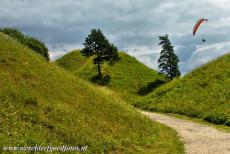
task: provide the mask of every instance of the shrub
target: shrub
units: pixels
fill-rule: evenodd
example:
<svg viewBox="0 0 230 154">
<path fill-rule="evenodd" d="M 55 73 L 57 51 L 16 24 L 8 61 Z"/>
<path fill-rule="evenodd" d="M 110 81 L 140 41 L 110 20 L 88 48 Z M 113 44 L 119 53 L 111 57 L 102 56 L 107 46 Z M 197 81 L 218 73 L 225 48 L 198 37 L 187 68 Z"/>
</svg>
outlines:
<svg viewBox="0 0 230 154">
<path fill-rule="evenodd" d="M 213 112 L 212 112 L 208 114 L 205 116 L 204 115 L 204 119 L 210 122 L 217 124 L 222 124 L 226 123 L 227 125 L 227 121 L 228 119 L 226 115 L 222 113 L 217 113 L 219 112 L 215 111 Z"/>
<path fill-rule="evenodd" d="M 109 75 L 105 75 L 101 77 L 101 80 L 98 75 L 96 75 L 92 77 L 91 80 L 93 83 L 96 83 L 102 86 L 108 85 L 110 83 L 110 79 L 111 79 Z"/>
<path fill-rule="evenodd" d="M 230 119 L 228 119 L 225 123 L 226 126 L 230 126 Z"/>
<path fill-rule="evenodd" d="M 36 52 L 40 54 L 46 58 L 48 60 L 49 60 L 49 56 L 47 47 L 44 44 L 44 43 L 35 38 L 27 36 L 22 33 L 16 29 L 14 28 L 3 28 L 5 29 L 0 29 L 0 33 L 1 32 L 18 41 L 22 44 L 26 46 Z"/>
<path fill-rule="evenodd" d="M 25 43 L 28 47 L 36 52 L 41 54 L 42 55 L 48 60 L 49 60 L 49 57 L 48 50 L 44 44 L 45 43 L 43 43 L 36 39 L 31 37 L 25 37 Z"/>
</svg>

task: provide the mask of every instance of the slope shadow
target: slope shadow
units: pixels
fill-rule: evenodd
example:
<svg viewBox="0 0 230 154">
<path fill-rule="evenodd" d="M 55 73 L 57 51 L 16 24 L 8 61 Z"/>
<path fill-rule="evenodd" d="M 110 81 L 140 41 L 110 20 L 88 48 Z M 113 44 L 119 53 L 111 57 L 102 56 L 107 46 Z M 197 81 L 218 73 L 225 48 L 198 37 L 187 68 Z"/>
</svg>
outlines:
<svg viewBox="0 0 230 154">
<path fill-rule="evenodd" d="M 142 96 L 146 95 L 150 93 L 155 89 L 166 83 L 166 81 L 158 79 L 155 81 L 151 82 L 145 87 L 143 87 L 140 89 L 139 90 L 137 93 L 138 95 Z"/>
<path fill-rule="evenodd" d="M 109 84 L 110 82 L 111 77 L 108 75 L 103 76 L 102 79 L 99 79 L 98 75 L 94 75 L 96 76 L 91 77 L 91 82 L 94 83 L 98 84 L 102 86 L 105 86 Z"/>
</svg>

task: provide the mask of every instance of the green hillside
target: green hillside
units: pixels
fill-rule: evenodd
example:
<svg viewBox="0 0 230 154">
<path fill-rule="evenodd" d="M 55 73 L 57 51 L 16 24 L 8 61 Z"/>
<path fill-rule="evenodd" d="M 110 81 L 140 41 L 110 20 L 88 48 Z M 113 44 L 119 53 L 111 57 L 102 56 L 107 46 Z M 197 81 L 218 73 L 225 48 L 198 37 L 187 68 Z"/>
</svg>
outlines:
<svg viewBox="0 0 230 154">
<path fill-rule="evenodd" d="M 182 114 L 188 116 L 201 118 L 210 122 L 218 124 L 222 124 L 230 126 L 230 62 L 230 54 L 227 54 L 193 71 L 182 78 L 173 80 L 173 81 L 162 86 L 147 96 L 143 99 L 136 101 L 136 106 L 140 107 L 147 110 L 165 112 Z"/>
<path fill-rule="evenodd" d="M 94 86 L 74 76 L 68 72 L 54 64 L 49 63 L 41 56 L 15 41 L 0 33 L 0 147 L 7 146 L 63 146 L 88 146 L 87 153 L 157 153 L 166 153 L 170 154 L 177 153 L 183 153 L 183 146 L 181 142 L 178 138 L 176 132 L 162 125 L 153 122 L 142 116 L 135 110 L 124 102 L 114 93 L 104 88 Z"/>
<path fill-rule="evenodd" d="M 133 57 L 130 56 L 123 52 L 119 52 L 119 57 L 122 59 L 113 65 L 106 63 L 102 67 L 104 76 L 110 76 L 107 86 L 111 89 L 115 91 L 124 98 L 132 103 L 139 95 L 143 95 L 154 90 L 158 86 L 163 83 L 163 76 L 158 74 L 159 73 L 147 67 L 143 64 L 138 61 Z M 85 58 L 81 55 L 79 50 L 76 50 L 65 55 L 56 61 L 58 65 L 63 67 L 78 76 L 84 79 L 88 80 L 92 80 L 91 78 L 97 74 L 97 69 L 93 63 L 91 58 Z"/>
</svg>

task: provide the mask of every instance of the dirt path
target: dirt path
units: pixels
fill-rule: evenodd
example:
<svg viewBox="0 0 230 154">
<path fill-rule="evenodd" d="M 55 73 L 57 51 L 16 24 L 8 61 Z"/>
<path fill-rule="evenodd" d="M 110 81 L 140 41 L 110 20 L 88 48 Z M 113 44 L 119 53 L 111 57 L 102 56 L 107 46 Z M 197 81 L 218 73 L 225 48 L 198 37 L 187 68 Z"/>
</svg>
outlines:
<svg viewBox="0 0 230 154">
<path fill-rule="evenodd" d="M 143 114 L 151 118 L 151 119 L 166 125 L 176 130 L 181 137 L 185 144 L 186 153 L 189 154 L 230 154 L 230 133 L 225 133 L 215 129 L 211 127 L 200 124 L 195 123 L 185 120 L 156 113 L 142 112 L 142 114 Z"/>
</svg>

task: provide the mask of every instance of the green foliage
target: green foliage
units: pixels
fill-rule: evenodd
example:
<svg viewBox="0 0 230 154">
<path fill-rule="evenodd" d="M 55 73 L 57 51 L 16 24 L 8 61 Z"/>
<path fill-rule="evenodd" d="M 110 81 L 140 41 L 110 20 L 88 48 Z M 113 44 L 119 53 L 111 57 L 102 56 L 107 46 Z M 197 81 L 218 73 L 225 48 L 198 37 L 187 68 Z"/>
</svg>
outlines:
<svg viewBox="0 0 230 154">
<path fill-rule="evenodd" d="M 160 43 L 158 44 L 162 46 L 162 48 L 159 60 L 158 61 L 160 70 L 161 68 L 161 73 L 162 73 L 168 76 L 171 80 L 176 77 L 179 77 L 181 74 L 179 70 L 178 65 L 179 60 L 177 56 L 174 52 L 173 46 L 172 46 L 170 41 L 168 37 L 168 35 L 164 35 L 166 36 L 159 36 Z"/>
<path fill-rule="evenodd" d="M 98 77 L 100 81 L 102 78 L 101 65 L 102 65 L 104 61 L 108 61 L 113 62 L 117 60 L 118 58 L 118 52 L 117 47 L 116 47 L 112 44 L 110 44 L 101 31 L 96 29 L 92 29 L 91 32 L 86 39 L 84 45 L 85 46 L 83 50 L 81 52 L 83 56 L 88 57 L 94 56 L 93 61 L 93 63 L 97 65 L 98 71 Z"/>
<path fill-rule="evenodd" d="M 117 92 L 117 94 L 127 101 L 132 103 L 141 95 L 145 95 L 151 92 L 157 88 L 161 83 L 165 82 L 164 76 L 153 70 L 147 67 L 143 64 L 138 61 L 133 57 L 130 56 L 123 52 L 118 52 L 120 59 L 116 64 L 112 65 L 108 64 L 110 63 L 105 64 L 102 71 L 105 76 L 110 76 L 109 82 L 104 84 L 110 89 Z M 77 76 L 89 81 L 91 81 L 91 78 L 97 75 L 95 68 L 92 64 L 92 59 L 86 59 L 81 55 L 79 50 L 68 53 L 56 61 L 58 65 L 63 67 L 71 72 Z"/>
<path fill-rule="evenodd" d="M 110 76 L 108 75 L 102 76 L 104 77 L 99 78 L 98 75 L 96 75 L 92 77 L 91 80 L 93 83 L 96 83 L 102 86 L 105 86 L 109 84 L 110 80 Z"/>
<path fill-rule="evenodd" d="M 178 138 L 175 131 L 157 123 L 153 122 L 142 116 L 129 105 L 128 105 L 113 92 L 103 88 L 94 86 L 87 82 L 79 78 L 74 76 L 69 72 L 59 67 L 55 64 L 49 63 L 45 60 L 16 41 L 13 40 L 0 33 L 0 129 L 0 147 L 7 146 L 60 146 L 64 145 L 69 146 L 83 146 L 88 145 L 88 150 L 84 153 L 161 153 L 172 154 L 183 153 L 183 144 Z"/>
<path fill-rule="evenodd" d="M 221 111 L 214 111 L 216 110 L 213 111 L 209 113 L 206 113 L 208 114 L 204 116 L 204 119 L 210 122 L 217 124 L 225 124 L 225 123 L 227 124 L 228 117 L 229 116 L 225 115 L 225 113 Z"/>
<path fill-rule="evenodd" d="M 230 53 L 220 58 L 201 67 L 196 69 L 182 78 L 180 79 L 176 79 L 158 88 L 153 92 L 144 98 L 135 102 L 136 106 L 145 109 L 155 111 L 175 113 L 203 119 L 213 123 L 218 124 L 229 125 L 230 117 L 230 70 L 227 68 L 230 68 Z"/>
<path fill-rule="evenodd" d="M 29 48 L 42 55 L 48 60 L 49 60 L 49 57 L 48 50 L 44 44 L 45 43 L 43 43 L 36 39 L 31 37 L 25 37 L 25 42 L 26 46 L 30 47 Z"/>
<path fill-rule="evenodd" d="M 5 29 L 0 29 L 0 33 L 1 32 L 11 37 L 12 38 L 16 39 L 17 40 L 21 43 L 24 44 L 25 42 L 25 37 L 21 32 L 14 28 L 3 28 Z"/>
<path fill-rule="evenodd" d="M 45 57 L 48 61 L 49 60 L 49 56 L 47 47 L 45 46 L 43 42 L 40 41 L 35 38 L 27 36 L 26 36 L 22 33 L 16 29 L 14 28 L 3 28 L 5 29 L 0 29 L 0 33 L 1 32 L 18 41 L 29 48 Z"/>
</svg>

